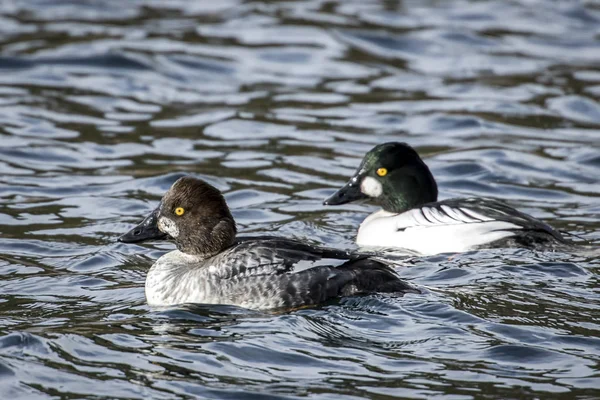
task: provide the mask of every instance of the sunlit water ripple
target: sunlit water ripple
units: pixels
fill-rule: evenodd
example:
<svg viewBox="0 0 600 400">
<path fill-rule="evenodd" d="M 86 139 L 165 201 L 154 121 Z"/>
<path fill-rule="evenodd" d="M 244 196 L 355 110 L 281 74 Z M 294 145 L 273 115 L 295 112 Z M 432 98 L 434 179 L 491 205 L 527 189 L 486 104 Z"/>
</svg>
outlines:
<svg viewBox="0 0 600 400">
<path fill-rule="evenodd" d="M 114 240 L 150 211 L 175 179 L 186 173 L 202 177 L 225 192 L 242 233 L 291 236 L 339 248 L 352 248 L 357 226 L 374 207 L 369 205 L 321 206 L 321 201 L 351 175 L 363 154 L 375 144 L 392 140 L 407 141 L 419 149 L 437 177 L 442 197 L 486 196 L 500 199 L 592 243 L 600 243 L 600 6 L 594 1 L 335 1 L 273 2 L 106 1 L 8 0 L 0 3 L 0 290 L 0 399 L 85 398 L 127 399 L 312 397 L 325 399 L 452 398 L 600 398 L 600 303 L 598 258 L 585 253 L 539 253 L 523 250 L 497 250 L 405 260 L 397 271 L 424 291 L 419 295 L 348 298 L 318 307 L 281 314 L 261 313 L 225 306 L 193 306 L 166 310 L 152 309 L 145 305 L 143 282 L 148 268 L 171 244 L 123 245 Z"/>
</svg>

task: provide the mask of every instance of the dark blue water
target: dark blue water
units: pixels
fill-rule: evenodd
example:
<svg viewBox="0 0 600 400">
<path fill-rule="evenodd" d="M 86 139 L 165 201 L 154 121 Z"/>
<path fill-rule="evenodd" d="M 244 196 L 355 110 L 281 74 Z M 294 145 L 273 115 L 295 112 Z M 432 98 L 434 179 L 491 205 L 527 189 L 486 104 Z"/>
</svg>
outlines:
<svg viewBox="0 0 600 400">
<path fill-rule="evenodd" d="M 281 314 L 259 313 L 228 306 L 201 306 L 164 310 L 151 309 L 145 304 L 143 284 L 148 266 L 172 244 L 122 245 L 115 239 L 150 211 L 175 179 L 185 173 L 200 176 L 224 191 L 242 233 L 284 235 L 339 248 L 352 248 L 357 226 L 374 207 L 367 205 L 324 207 L 320 202 L 351 175 L 364 153 L 377 143 L 399 139 L 417 147 L 439 181 L 441 197 L 478 196 L 495 197 L 593 243 L 600 243 L 600 5 L 593 1 L 304 1 L 300 2 L 184 1 L 6 1 L 0 2 L 0 399 L 106 399 L 277 398 L 360 399 L 422 398 L 459 399 L 567 399 L 600 398 L 600 261 L 590 254 L 500 250 L 407 260 L 397 267 L 402 276 L 424 289 L 424 294 L 399 298 L 381 295 L 345 299 L 319 307 Z"/>
</svg>

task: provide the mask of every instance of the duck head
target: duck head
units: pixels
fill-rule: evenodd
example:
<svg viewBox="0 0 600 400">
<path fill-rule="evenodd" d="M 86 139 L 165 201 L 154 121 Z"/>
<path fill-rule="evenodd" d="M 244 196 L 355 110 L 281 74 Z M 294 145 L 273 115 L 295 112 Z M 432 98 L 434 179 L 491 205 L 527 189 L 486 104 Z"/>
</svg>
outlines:
<svg viewBox="0 0 600 400">
<path fill-rule="evenodd" d="M 119 241 L 126 243 L 134 243 L 157 239 L 171 238 L 182 253 L 207 257 L 217 254 L 235 242 L 236 228 L 234 220 L 224 198 L 218 189 L 200 179 L 188 176 L 179 179 L 175 182 L 163 197 L 158 207 L 153 211 L 138 225 L 120 237 Z"/>
<path fill-rule="evenodd" d="M 371 200 L 387 211 L 395 213 L 400 213 L 417 206 L 427 203 L 437 201 L 438 189 L 434 178 L 429 169 L 414 149 L 406 143 L 390 142 L 376 146 L 366 154 L 354 175 L 350 178 L 349 182 L 324 201 L 324 205 L 339 205 L 360 200 Z"/>
</svg>

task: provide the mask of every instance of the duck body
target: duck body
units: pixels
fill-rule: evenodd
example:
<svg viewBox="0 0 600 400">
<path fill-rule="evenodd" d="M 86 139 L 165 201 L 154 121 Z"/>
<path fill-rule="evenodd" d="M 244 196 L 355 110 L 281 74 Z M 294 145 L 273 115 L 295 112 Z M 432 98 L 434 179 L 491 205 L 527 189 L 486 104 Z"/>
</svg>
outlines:
<svg viewBox="0 0 600 400">
<path fill-rule="evenodd" d="M 566 242 L 559 233 L 546 224 L 495 200 L 478 198 L 465 198 L 463 199 L 452 199 L 426 204 L 401 213 L 394 213 L 381 210 L 369 215 L 360 225 L 356 240 L 358 245 L 373 247 L 399 248 L 413 254 L 423 255 L 462 252 L 485 248 L 508 247 L 553 248 Z"/>
<path fill-rule="evenodd" d="M 403 293 L 415 290 L 399 279 L 390 267 L 366 257 L 352 256 L 344 252 L 306 245 L 296 241 L 278 238 L 260 238 L 240 241 L 217 255 L 205 259 L 175 250 L 164 255 L 157 260 L 148 273 L 145 285 L 145 291 L 148 304 L 158 306 L 188 303 L 221 304 L 230 304 L 253 309 L 271 309 L 292 308 L 321 303 L 337 297 L 363 294 L 377 291 Z"/>
<path fill-rule="evenodd" d="M 272 309 L 293 308 L 317 304 L 337 297 L 379 292 L 392 292 L 400 294 L 418 291 L 399 278 L 391 266 L 363 255 L 309 245 L 295 240 L 273 237 L 237 238 L 235 223 L 221 193 L 206 182 L 190 177 L 183 177 L 173 184 L 156 209 L 141 223 L 119 238 L 121 242 L 132 243 L 155 239 L 171 238 L 178 248 L 160 257 L 149 270 L 145 284 L 145 292 L 148 305 L 165 306 L 188 303 L 226 304 L 255 309 Z"/>
<path fill-rule="evenodd" d="M 548 250 L 562 249 L 572 244 L 550 226 L 497 200 L 478 198 L 462 198 L 439 201 L 437 184 L 429 169 L 414 149 L 405 143 L 390 142 L 379 145 L 368 152 L 354 175 L 349 182 L 324 201 L 324 205 L 338 205 L 360 200 L 372 200 L 383 208 L 368 216 L 359 227 L 356 243 L 363 246 L 401 249 L 413 254 L 428 255 L 475 250 L 483 248 L 520 247 Z"/>
</svg>

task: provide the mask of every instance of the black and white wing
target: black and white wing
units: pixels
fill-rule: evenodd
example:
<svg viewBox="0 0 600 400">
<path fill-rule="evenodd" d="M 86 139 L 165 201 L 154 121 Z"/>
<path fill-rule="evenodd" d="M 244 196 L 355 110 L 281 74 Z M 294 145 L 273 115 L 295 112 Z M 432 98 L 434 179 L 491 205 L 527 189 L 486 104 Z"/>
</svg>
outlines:
<svg viewBox="0 0 600 400">
<path fill-rule="evenodd" d="M 360 258 L 360 256 L 349 252 L 330 248 L 310 246 L 296 240 L 274 237 L 241 237 L 234 246 L 214 257 L 214 263 L 219 265 L 219 276 L 224 279 L 266 275 L 278 275 L 284 273 L 294 273 L 324 265 L 331 266 L 338 266 L 352 259 Z"/>
<path fill-rule="evenodd" d="M 382 212 L 374 214 L 365 220 L 359 230 L 357 241 L 360 245 L 391 247 L 400 247 L 416 253 L 426 255 L 450 252 L 461 252 L 489 246 L 494 247 L 494 243 L 511 238 L 522 240 L 524 243 L 515 243 L 526 246 L 532 239 L 544 241 L 564 241 L 560 234 L 547 225 L 498 201 L 476 198 L 470 199 L 453 199 L 427 204 L 400 214 Z"/>
<path fill-rule="evenodd" d="M 333 249 L 310 246 L 297 241 L 279 238 L 244 240 L 214 258 L 213 264 L 218 262 L 221 281 L 231 295 L 239 300 L 243 298 L 247 299 L 242 305 L 252 308 L 270 308 L 295 307 L 319 303 L 335 297 L 375 292 L 394 292 L 399 293 L 419 292 L 399 278 L 392 268 L 382 263 L 369 258 Z"/>
</svg>

